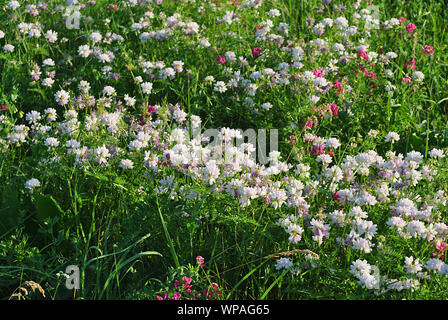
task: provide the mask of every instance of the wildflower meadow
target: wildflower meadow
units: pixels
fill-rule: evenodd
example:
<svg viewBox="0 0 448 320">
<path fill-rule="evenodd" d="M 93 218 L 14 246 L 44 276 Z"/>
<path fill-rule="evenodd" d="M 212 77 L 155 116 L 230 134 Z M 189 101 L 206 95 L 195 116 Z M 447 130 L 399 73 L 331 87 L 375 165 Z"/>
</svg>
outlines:
<svg viewBox="0 0 448 320">
<path fill-rule="evenodd" d="M 97 300 L 307 300 L 324 299 L 387 300 L 448 299 L 448 79 L 448 6 L 445 1 L 327 0 L 0 0 L 0 299 Z"/>
</svg>

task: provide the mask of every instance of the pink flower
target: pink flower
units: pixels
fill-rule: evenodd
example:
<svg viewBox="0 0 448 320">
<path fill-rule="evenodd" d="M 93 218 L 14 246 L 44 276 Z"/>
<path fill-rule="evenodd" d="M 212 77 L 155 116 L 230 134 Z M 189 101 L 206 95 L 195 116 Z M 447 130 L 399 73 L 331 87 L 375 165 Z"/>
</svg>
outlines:
<svg viewBox="0 0 448 320">
<path fill-rule="evenodd" d="M 188 285 L 192 282 L 192 278 L 186 277 L 188 276 L 183 276 L 182 280 L 183 280 L 184 283 Z"/>
<path fill-rule="evenodd" d="M 313 122 L 308 119 L 310 118 L 308 118 L 305 124 L 305 128 L 306 127 L 312 128 L 313 126 Z"/>
<path fill-rule="evenodd" d="M 412 81 L 411 77 L 407 76 L 407 77 L 402 78 L 402 82 L 412 84 Z"/>
<path fill-rule="evenodd" d="M 204 266 L 204 258 L 201 256 L 197 256 L 196 259 L 197 262 L 202 269 Z"/>
<path fill-rule="evenodd" d="M 338 195 L 337 192 L 335 193 L 333 193 L 332 196 L 335 201 L 340 202 L 341 198 L 342 197 Z"/>
<path fill-rule="evenodd" d="M 154 106 L 148 105 L 147 109 L 148 113 L 152 114 L 152 113 L 156 111 L 156 108 Z"/>
<path fill-rule="evenodd" d="M 290 141 L 290 143 L 289 141 L 290 145 L 294 145 L 295 143 L 294 139 L 294 135 L 292 135 L 289 137 Z"/>
<path fill-rule="evenodd" d="M 171 300 L 180 300 L 180 293 L 176 292 L 174 292 L 173 297 L 172 296 Z"/>
<path fill-rule="evenodd" d="M 407 64 L 407 61 L 404 65 L 406 70 L 407 69 L 412 68 L 410 69 L 415 70 L 416 68 L 416 61 L 417 60 L 413 59 L 411 60 L 411 64 Z"/>
<path fill-rule="evenodd" d="M 448 243 L 443 242 L 439 242 L 441 243 L 435 244 L 435 246 L 436 250 L 440 252 L 441 252 L 445 251 L 448 247 Z"/>
<path fill-rule="evenodd" d="M 400 23 L 403 23 L 405 21 L 405 17 L 401 17 L 398 19 Z"/>
<path fill-rule="evenodd" d="M 429 45 L 425 45 L 423 51 L 423 53 L 426 53 L 432 55 L 434 53 L 433 46 Z"/>
<path fill-rule="evenodd" d="M 324 69 L 322 68 L 317 68 L 313 70 L 313 73 L 316 78 L 320 78 L 324 77 Z"/>
<path fill-rule="evenodd" d="M 336 115 L 338 114 L 338 111 L 339 107 L 335 104 L 330 104 L 330 107 L 333 114 Z"/>
<path fill-rule="evenodd" d="M 160 296 L 156 296 L 157 300 L 164 300 L 168 297 L 168 293 L 167 291 L 163 297 Z"/>
<path fill-rule="evenodd" d="M 262 49 L 260 47 L 256 47 L 252 49 L 252 54 L 254 58 L 257 58 L 261 53 Z"/>
<path fill-rule="evenodd" d="M 413 33 L 416 27 L 413 23 L 409 23 L 406 28 L 407 32 L 409 33 Z"/>
<path fill-rule="evenodd" d="M 337 80 L 336 81 L 333 85 L 333 89 L 337 90 L 336 91 L 336 94 L 341 94 L 339 93 L 343 92 L 343 87 L 342 83 Z"/>
<path fill-rule="evenodd" d="M 222 56 L 218 56 L 216 59 L 216 62 L 219 64 L 224 64 L 226 60 L 225 57 L 226 56 L 220 55 Z"/>
<path fill-rule="evenodd" d="M 263 29 L 265 27 L 263 25 L 257 26 L 258 25 L 254 25 L 254 29 L 253 33 L 256 33 L 259 29 Z"/>
<path fill-rule="evenodd" d="M 368 54 L 366 51 L 360 50 L 358 52 L 358 58 L 362 58 L 363 59 L 367 62 L 369 61 Z"/>
</svg>

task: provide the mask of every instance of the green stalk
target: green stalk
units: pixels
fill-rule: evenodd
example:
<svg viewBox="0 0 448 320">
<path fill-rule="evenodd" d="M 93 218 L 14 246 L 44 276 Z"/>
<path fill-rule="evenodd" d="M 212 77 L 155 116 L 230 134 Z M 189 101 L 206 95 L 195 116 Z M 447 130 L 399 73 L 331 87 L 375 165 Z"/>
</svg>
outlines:
<svg viewBox="0 0 448 320">
<path fill-rule="evenodd" d="M 158 200 L 158 196 L 156 194 L 156 201 L 159 214 L 162 224 L 167 241 L 175 264 L 176 268 L 180 268 L 180 266 L 177 255 L 175 251 L 174 245 L 167 228 L 161 211 L 160 208 Z"/>
</svg>

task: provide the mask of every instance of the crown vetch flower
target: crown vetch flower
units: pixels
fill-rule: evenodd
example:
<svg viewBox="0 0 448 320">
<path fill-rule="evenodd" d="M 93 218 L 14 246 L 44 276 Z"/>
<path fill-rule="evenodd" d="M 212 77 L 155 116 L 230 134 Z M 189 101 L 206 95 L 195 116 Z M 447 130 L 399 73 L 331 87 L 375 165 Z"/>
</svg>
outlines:
<svg viewBox="0 0 448 320">
<path fill-rule="evenodd" d="M 411 34 L 412 33 L 413 33 L 416 28 L 416 27 L 413 23 L 409 23 L 406 27 L 407 32 Z"/>
<path fill-rule="evenodd" d="M 256 47 L 252 49 L 252 54 L 254 58 L 257 58 L 261 53 L 262 49 L 260 47 Z"/>
</svg>

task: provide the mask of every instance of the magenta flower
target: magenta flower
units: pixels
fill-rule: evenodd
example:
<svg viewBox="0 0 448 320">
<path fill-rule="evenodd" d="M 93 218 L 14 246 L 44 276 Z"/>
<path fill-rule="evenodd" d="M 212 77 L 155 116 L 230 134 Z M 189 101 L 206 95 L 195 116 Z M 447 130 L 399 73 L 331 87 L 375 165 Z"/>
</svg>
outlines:
<svg viewBox="0 0 448 320">
<path fill-rule="evenodd" d="M 203 257 L 201 256 L 197 256 L 196 259 L 197 262 L 202 269 L 204 266 L 204 261 L 205 261 Z"/>
<path fill-rule="evenodd" d="M 186 277 L 188 276 L 183 276 L 182 280 L 184 280 L 182 281 L 188 285 L 192 282 L 192 278 Z"/>
<path fill-rule="evenodd" d="M 412 68 L 410 69 L 415 70 L 416 68 L 416 61 L 417 60 L 413 59 L 411 60 L 411 64 L 408 64 L 407 61 L 404 65 L 406 70 L 407 69 Z"/>
<path fill-rule="evenodd" d="M 152 113 L 156 111 L 156 108 L 154 106 L 150 105 L 148 105 L 147 109 L 148 113 L 152 114 Z"/>
<path fill-rule="evenodd" d="M 369 61 L 368 53 L 366 51 L 360 50 L 358 52 L 358 58 L 362 58 L 363 59 L 367 62 Z"/>
<path fill-rule="evenodd" d="M 448 247 L 448 243 L 443 242 L 439 242 L 441 243 L 435 244 L 435 246 L 436 250 L 440 252 L 441 252 L 445 251 Z"/>
<path fill-rule="evenodd" d="M 416 27 L 413 23 L 409 23 L 406 28 L 407 32 L 409 33 L 413 33 Z"/>
<path fill-rule="evenodd" d="M 313 122 L 308 120 L 307 119 L 305 126 L 311 128 L 313 127 Z"/>
<path fill-rule="evenodd" d="M 341 94 L 339 93 L 343 92 L 343 87 L 342 83 L 337 80 L 336 81 L 333 85 L 333 89 L 337 90 L 336 91 L 336 94 Z"/>
<path fill-rule="evenodd" d="M 330 107 L 333 114 L 336 115 L 338 114 L 338 111 L 339 107 L 335 104 L 330 104 Z"/>
<path fill-rule="evenodd" d="M 423 50 L 423 54 L 424 53 L 432 55 L 434 53 L 433 46 L 429 45 L 425 45 Z"/>
<path fill-rule="evenodd" d="M 313 73 L 316 78 L 320 78 L 324 77 L 324 71 L 326 71 L 322 68 L 317 68 L 313 70 Z"/>
<path fill-rule="evenodd" d="M 411 77 L 407 76 L 408 77 L 403 77 L 402 80 L 402 82 L 407 83 L 409 83 L 410 86 L 412 84 L 412 80 Z"/>
<path fill-rule="evenodd" d="M 225 56 L 221 55 L 222 56 L 218 56 L 216 59 L 216 61 L 218 64 L 222 64 L 221 65 L 225 63 L 226 59 L 225 60 Z"/>
<path fill-rule="evenodd" d="M 252 49 L 252 54 L 254 58 L 257 58 L 261 53 L 262 49 L 260 47 L 256 47 Z"/>
</svg>

